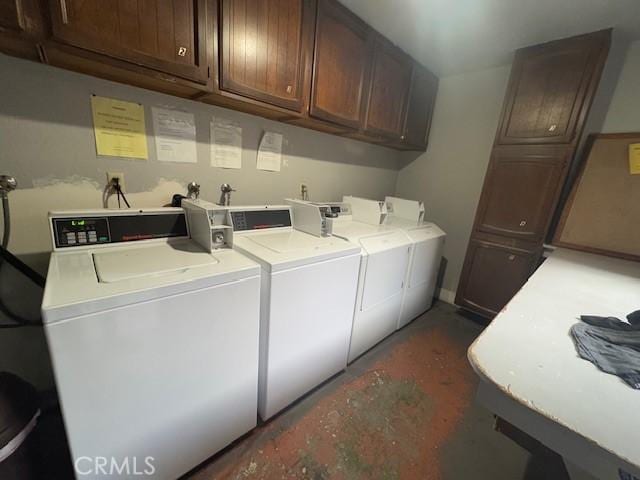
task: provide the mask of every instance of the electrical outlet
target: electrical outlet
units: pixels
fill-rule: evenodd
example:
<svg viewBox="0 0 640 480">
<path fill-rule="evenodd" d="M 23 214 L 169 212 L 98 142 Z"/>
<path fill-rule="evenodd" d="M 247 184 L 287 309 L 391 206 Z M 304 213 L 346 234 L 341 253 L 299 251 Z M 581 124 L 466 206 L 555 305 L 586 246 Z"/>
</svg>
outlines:
<svg viewBox="0 0 640 480">
<path fill-rule="evenodd" d="M 111 185 L 113 179 L 116 178 L 119 180 L 119 183 L 121 190 L 126 191 L 125 184 L 124 174 L 121 172 L 108 172 L 106 173 L 107 179 L 107 185 Z"/>
</svg>

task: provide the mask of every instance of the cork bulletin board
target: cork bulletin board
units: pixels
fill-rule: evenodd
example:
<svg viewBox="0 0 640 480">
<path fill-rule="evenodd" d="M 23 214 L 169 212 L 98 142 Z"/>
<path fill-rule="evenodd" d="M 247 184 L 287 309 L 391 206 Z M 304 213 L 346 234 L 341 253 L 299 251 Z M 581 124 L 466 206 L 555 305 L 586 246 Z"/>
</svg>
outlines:
<svg viewBox="0 0 640 480">
<path fill-rule="evenodd" d="M 629 145 L 640 143 L 640 133 L 622 133 L 618 134 L 594 134 L 589 137 L 580 171 L 563 211 L 554 239 L 553 244 L 558 246 L 623 258 L 640 261 L 640 174 L 631 174 L 629 154 Z"/>
</svg>

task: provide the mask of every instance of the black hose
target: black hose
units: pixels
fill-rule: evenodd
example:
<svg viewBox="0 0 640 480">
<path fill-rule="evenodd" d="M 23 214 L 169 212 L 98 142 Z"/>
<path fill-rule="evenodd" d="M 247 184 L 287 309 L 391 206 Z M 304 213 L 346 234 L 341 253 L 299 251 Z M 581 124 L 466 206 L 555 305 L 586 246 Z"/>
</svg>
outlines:
<svg viewBox="0 0 640 480">
<path fill-rule="evenodd" d="M 8 199 L 5 193 L 2 198 L 4 228 L 2 244 L 0 247 L 0 270 L 5 262 L 10 264 L 37 285 L 43 289 L 45 285 L 45 278 L 9 252 L 6 248 L 8 244 L 10 232 L 10 216 Z M 16 323 L 8 324 L 0 324 L 0 329 L 25 327 L 30 326 L 41 326 L 43 321 L 31 321 L 22 317 L 14 312 L 5 304 L 3 299 L 0 296 L 0 312 Z"/>
<path fill-rule="evenodd" d="M 39 287 L 44 288 L 46 281 L 44 277 L 16 257 L 3 247 L 0 247 L 0 257 L 5 261 L 10 264 L 28 278 Z"/>
<path fill-rule="evenodd" d="M 1 246 L 6 249 L 8 245 L 10 233 L 11 226 L 10 221 L 10 214 L 8 198 L 6 192 L 2 194 L 3 219 L 3 237 Z"/>
</svg>

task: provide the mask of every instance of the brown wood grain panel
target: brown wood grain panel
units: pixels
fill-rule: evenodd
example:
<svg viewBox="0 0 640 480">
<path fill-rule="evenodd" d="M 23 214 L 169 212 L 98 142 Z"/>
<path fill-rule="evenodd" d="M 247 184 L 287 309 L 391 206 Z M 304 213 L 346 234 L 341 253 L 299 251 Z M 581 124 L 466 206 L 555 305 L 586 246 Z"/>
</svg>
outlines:
<svg viewBox="0 0 640 480">
<path fill-rule="evenodd" d="M 599 77 L 603 52 L 606 56 L 610 41 L 610 31 L 604 31 L 565 39 L 522 49 L 516 53 L 502 117 L 501 125 L 496 140 L 500 144 L 554 144 L 571 143 L 578 132 L 579 123 L 584 116 L 585 107 L 589 102 L 589 91 L 595 77 Z"/>
<path fill-rule="evenodd" d="M 310 62 L 311 30 L 313 26 L 313 2 L 308 0 L 222 0 L 221 17 L 221 89 L 261 101 L 300 112 L 306 103 L 305 81 L 306 62 Z"/>
<path fill-rule="evenodd" d="M 412 63 L 410 58 L 400 50 L 383 39 L 379 38 L 376 42 L 366 114 L 364 128 L 366 132 L 398 140 L 402 140 L 407 104 L 411 85 Z"/>
<path fill-rule="evenodd" d="M 543 146 L 520 146 L 494 149 L 488 170 L 479 204 L 475 229 L 496 234 L 536 241 L 542 241 L 545 235 L 562 187 L 568 165 L 568 149 Z"/>
<path fill-rule="evenodd" d="M 314 63 L 310 112 L 311 116 L 352 128 L 360 128 L 363 124 L 363 118 L 366 94 L 366 89 L 372 56 L 372 34 L 368 26 L 345 8 L 333 0 L 319 0 L 316 26 Z"/>
<path fill-rule="evenodd" d="M 206 50 L 206 30 L 207 0 L 50 0 L 53 40 L 121 60 L 187 79 L 207 83 L 208 77 Z"/>
<path fill-rule="evenodd" d="M 455 300 L 457 304 L 486 317 L 491 318 L 499 313 L 524 284 L 537 265 L 542 250 L 527 251 L 479 240 L 471 239 L 461 277 L 462 279 Z"/>
<path fill-rule="evenodd" d="M 126 45 L 130 48 L 145 53 L 150 53 L 153 44 L 142 44 L 139 34 L 139 13 L 137 0 L 119 0 L 117 8 L 118 17 L 117 20 L 117 41 L 119 44 Z"/>
<path fill-rule="evenodd" d="M 175 38 L 175 26 L 173 20 L 173 6 L 172 2 L 156 2 L 156 22 L 149 22 L 152 23 L 157 23 L 158 36 L 157 41 L 158 56 L 163 59 L 168 61 L 172 61 L 174 57 L 174 51 L 176 43 Z"/>
<path fill-rule="evenodd" d="M 191 0 L 173 0 L 173 5 L 174 43 L 172 59 L 179 63 L 190 64 L 194 64 L 195 44 L 195 35 L 196 23 L 193 19 L 197 18 L 194 11 L 194 2 Z"/>
<path fill-rule="evenodd" d="M 22 4 L 21 0 L 0 0 L 0 28 L 8 29 L 16 31 L 22 31 L 24 28 L 24 22 L 22 14 Z"/>
<path fill-rule="evenodd" d="M 438 78 L 424 67 L 414 62 L 413 73 L 405 123 L 403 143 L 420 148 L 426 148 L 434 109 L 438 86 Z"/>
<path fill-rule="evenodd" d="M 159 49 L 158 22 L 148 21 L 138 23 L 138 33 L 141 45 L 146 45 L 148 49 L 146 53 L 153 56 L 159 56 L 157 57 L 167 59 L 167 56 Z M 157 18 L 158 13 L 157 4 L 154 0 L 137 0 L 137 14 L 138 18 Z"/>
</svg>

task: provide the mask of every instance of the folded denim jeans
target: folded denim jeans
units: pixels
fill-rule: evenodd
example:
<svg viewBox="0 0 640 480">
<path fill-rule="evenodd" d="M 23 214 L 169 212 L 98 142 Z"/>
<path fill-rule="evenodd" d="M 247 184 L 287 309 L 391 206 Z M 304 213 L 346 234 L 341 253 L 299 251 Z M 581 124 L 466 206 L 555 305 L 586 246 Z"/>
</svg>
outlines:
<svg viewBox="0 0 640 480">
<path fill-rule="evenodd" d="M 581 316 L 582 322 L 572 326 L 570 331 L 580 357 L 589 361 L 603 371 L 617 376 L 635 389 L 640 389 L 640 310 L 630 313 L 627 317 L 629 324 L 614 317 L 603 317 L 588 315 Z"/>
</svg>

